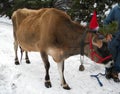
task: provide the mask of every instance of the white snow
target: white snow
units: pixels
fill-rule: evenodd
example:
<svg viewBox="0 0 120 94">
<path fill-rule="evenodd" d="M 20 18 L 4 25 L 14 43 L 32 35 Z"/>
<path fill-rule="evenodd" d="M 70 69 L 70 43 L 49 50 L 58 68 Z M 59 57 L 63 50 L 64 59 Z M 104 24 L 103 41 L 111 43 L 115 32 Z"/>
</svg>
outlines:
<svg viewBox="0 0 120 94">
<path fill-rule="evenodd" d="M 105 13 L 106 16 L 108 16 L 108 15 L 111 10 L 111 9 L 108 9 Z M 112 8 L 113 8 L 119 4 L 117 3 L 116 3 L 112 5 Z M 105 4 L 105 8 L 108 8 L 107 4 L 106 6 Z"/>
<path fill-rule="evenodd" d="M 60 82 L 60 78 L 59 73 L 57 67 L 57 65 L 49 55 L 50 65 L 51 63 L 50 72 L 50 76 L 52 84 L 52 88 L 46 88 L 44 85 L 44 78 L 45 72 L 44 65 L 42 61 L 39 53 L 31 52 L 29 52 L 29 56 L 31 63 L 32 64 L 26 64 L 24 59 L 22 60 L 21 65 L 15 65 L 14 63 L 13 34 L 12 25 L 11 20 L 5 17 L 1 17 L 0 20 L 0 94 L 120 94 L 120 83 L 116 83 L 111 79 L 112 80 L 108 80 L 103 76 L 99 76 L 99 78 L 103 85 L 102 88 L 98 83 L 98 81 L 94 78 L 90 77 L 90 75 L 92 75 L 100 73 L 104 73 L 105 69 L 104 70 L 104 65 L 100 64 L 98 64 L 90 60 L 89 58 L 85 57 L 84 60 L 85 71 L 82 72 L 77 69 L 79 69 L 80 61 L 79 55 L 73 56 L 69 58 L 65 61 L 65 77 L 67 82 L 71 88 L 71 90 L 65 90 L 61 87 Z M 20 54 L 19 52 L 19 56 L 20 58 Z"/>
</svg>

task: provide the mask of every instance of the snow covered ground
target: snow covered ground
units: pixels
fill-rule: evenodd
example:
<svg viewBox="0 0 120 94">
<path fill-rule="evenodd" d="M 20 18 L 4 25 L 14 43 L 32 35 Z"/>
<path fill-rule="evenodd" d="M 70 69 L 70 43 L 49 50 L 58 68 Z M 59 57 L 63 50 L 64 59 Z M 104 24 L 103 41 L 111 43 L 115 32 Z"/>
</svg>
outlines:
<svg viewBox="0 0 120 94">
<path fill-rule="evenodd" d="M 89 58 L 85 57 L 84 63 L 85 67 L 85 71 L 82 72 L 77 69 L 79 69 L 80 61 L 79 55 L 73 56 L 69 58 L 65 61 L 65 77 L 67 82 L 72 89 L 70 90 L 64 90 L 60 85 L 60 79 L 59 74 L 57 68 L 57 64 L 53 61 L 51 57 L 49 57 L 50 63 L 51 64 L 50 71 L 50 75 L 52 84 L 52 88 L 45 88 L 44 83 L 44 79 L 45 71 L 44 66 L 39 53 L 31 52 L 29 54 L 31 64 L 26 64 L 24 59 L 22 60 L 21 65 L 15 65 L 14 62 L 14 57 L 13 40 L 13 36 L 12 25 L 11 20 L 5 17 L 1 17 L 0 20 L 0 94 L 120 94 L 120 83 L 116 83 L 112 80 L 108 80 L 103 76 L 99 76 L 99 78 L 103 85 L 102 87 L 99 85 L 97 79 L 89 76 L 92 75 L 100 73 L 104 73 L 104 66 L 96 63 L 90 60 Z M 19 56 L 20 58 L 20 54 L 19 52 Z"/>
</svg>

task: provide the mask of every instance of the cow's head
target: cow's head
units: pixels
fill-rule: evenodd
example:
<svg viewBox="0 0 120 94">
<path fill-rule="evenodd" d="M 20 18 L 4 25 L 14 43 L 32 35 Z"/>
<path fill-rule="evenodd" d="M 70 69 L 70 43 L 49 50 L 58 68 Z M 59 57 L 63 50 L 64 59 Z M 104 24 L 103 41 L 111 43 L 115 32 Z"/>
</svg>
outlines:
<svg viewBox="0 0 120 94">
<path fill-rule="evenodd" d="M 95 50 L 98 54 L 99 55 L 104 58 L 108 56 L 110 56 L 110 52 L 108 48 L 108 42 L 105 40 L 107 39 L 100 36 L 98 38 L 98 35 L 94 36 L 93 35 L 92 41 L 93 47 L 94 45 Z M 107 59 L 102 62 L 104 64 L 108 66 L 109 64 L 109 68 L 111 65 L 112 67 L 113 61 L 112 57 L 111 57 Z"/>
</svg>

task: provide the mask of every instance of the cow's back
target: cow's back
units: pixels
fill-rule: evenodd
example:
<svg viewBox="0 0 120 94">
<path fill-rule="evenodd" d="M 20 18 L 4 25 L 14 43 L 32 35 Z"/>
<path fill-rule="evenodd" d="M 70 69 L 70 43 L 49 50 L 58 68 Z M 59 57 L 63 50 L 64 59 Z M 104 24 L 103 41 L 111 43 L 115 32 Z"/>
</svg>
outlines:
<svg viewBox="0 0 120 94">
<path fill-rule="evenodd" d="M 14 37 L 16 41 L 16 32 L 23 20 L 27 17 L 31 15 L 34 15 L 38 13 L 39 12 L 40 13 L 44 12 L 47 8 L 44 8 L 44 10 L 42 9 L 35 10 L 31 9 L 23 8 L 24 9 L 19 9 L 13 12 L 11 19 L 12 18 L 13 27 Z"/>
<path fill-rule="evenodd" d="M 16 41 L 16 32 L 19 26 L 22 22 L 27 16 L 32 15 L 37 13 L 36 10 L 29 9 L 25 8 L 21 9 L 19 9 L 13 12 L 12 17 L 11 16 L 12 19 L 13 27 L 14 37 Z"/>
<path fill-rule="evenodd" d="M 17 25 L 17 27 L 20 25 L 25 18 L 31 15 L 34 15 L 41 11 L 42 11 L 42 9 L 36 10 L 24 8 L 23 9 L 19 9 L 13 12 L 12 17 L 13 25 Z"/>
</svg>

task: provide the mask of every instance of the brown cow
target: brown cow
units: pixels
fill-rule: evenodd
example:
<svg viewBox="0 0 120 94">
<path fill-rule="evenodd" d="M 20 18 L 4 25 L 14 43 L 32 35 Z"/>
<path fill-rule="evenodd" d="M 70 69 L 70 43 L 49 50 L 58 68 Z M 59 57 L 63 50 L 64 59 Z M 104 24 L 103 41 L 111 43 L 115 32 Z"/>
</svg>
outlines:
<svg viewBox="0 0 120 94">
<path fill-rule="evenodd" d="M 31 51 L 40 52 L 45 66 L 46 71 L 45 80 L 45 86 L 49 88 L 51 85 L 49 74 L 50 63 L 49 63 L 48 59 L 48 55 L 52 56 L 55 62 L 57 63 L 60 74 L 62 87 L 65 89 L 70 89 L 69 85 L 66 82 L 64 76 L 64 60 L 70 56 L 80 54 L 80 44 L 82 39 L 83 39 L 83 35 L 86 30 L 86 27 L 84 27 L 78 24 L 71 20 L 71 18 L 64 12 L 63 11 L 52 8 L 50 8 L 45 11 L 45 12 L 41 14 L 41 12 L 37 13 L 38 14 L 28 16 L 27 18 L 23 20 L 19 27 L 19 28 L 16 33 L 15 31 L 16 39 L 16 40 L 20 46 L 24 51 Z M 86 41 L 87 39 L 84 38 Z"/>
<path fill-rule="evenodd" d="M 15 34 L 19 26 L 25 18 L 31 15 L 37 14 L 37 12 L 39 12 L 43 13 L 47 8 L 38 10 L 37 11 L 35 10 L 24 8 L 23 9 L 19 9 L 15 11 L 14 12 L 11 18 L 12 18 L 13 27 L 14 39 L 14 43 L 15 57 L 15 64 L 19 64 L 18 55 L 17 57 L 18 44 L 16 40 L 16 34 Z M 25 53 L 26 53 L 26 57 L 25 60 L 26 58 L 26 63 L 30 63 L 28 56 L 27 50 Z M 21 50 L 22 50 L 22 49 L 21 48 Z"/>
</svg>

